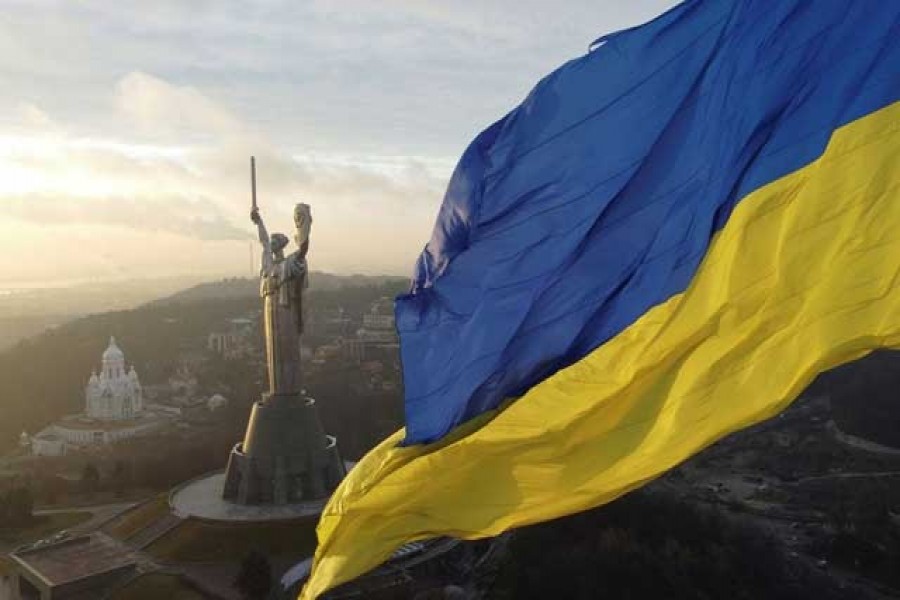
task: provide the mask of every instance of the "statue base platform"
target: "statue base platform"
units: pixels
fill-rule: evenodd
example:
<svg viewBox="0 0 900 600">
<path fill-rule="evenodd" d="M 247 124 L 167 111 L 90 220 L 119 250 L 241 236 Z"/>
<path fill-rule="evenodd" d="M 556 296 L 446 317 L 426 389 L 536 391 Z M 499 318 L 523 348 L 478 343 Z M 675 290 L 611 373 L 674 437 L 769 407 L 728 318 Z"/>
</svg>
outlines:
<svg viewBox="0 0 900 600">
<path fill-rule="evenodd" d="M 280 395 L 264 394 L 262 400 L 254 403 L 244 440 L 233 447 L 229 459 L 222 491 L 222 499 L 241 505 L 287 505 L 327 499 L 346 474 L 335 437 L 325 434 L 319 420 L 314 399 L 301 395 Z"/>
<path fill-rule="evenodd" d="M 222 494 L 226 478 L 224 470 L 194 479 L 179 486 L 170 494 L 169 502 L 172 513 L 181 518 L 197 518 L 209 521 L 238 522 L 283 521 L 305 518 L 314 518 L 321 514 L 327 499 L 281 504 L 240 504 L 224 499 Z"/>
</svg>

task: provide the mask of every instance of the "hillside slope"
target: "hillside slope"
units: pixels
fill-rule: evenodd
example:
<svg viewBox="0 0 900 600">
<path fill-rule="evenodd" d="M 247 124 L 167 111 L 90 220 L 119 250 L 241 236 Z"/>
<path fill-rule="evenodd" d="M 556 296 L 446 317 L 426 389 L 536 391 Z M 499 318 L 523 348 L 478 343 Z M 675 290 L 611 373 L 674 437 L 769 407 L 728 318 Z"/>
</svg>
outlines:
<svg viewBox="0 0 900 600">
<path fill-rule="evenodd" d="M 111 335 L 116 337 L 130 364 L 135 364 L 144 385 L 165 382 L 174 371 L 185 354 L 205 353 L 207 333 L 224 328 L 229 318 L 259 315 L 260 305 L 256 283 L 250 280 L 233 279 L 196 286 L 163 300 L 155 301 L 137 308 L 82 317 L 21 342 L 0 354 L 0 449 L 6 451 L 13 447 L 22 431 L 33 433 L 63 415 L 82 411 L 84 403 L 83 389 L 92 370 L 96 368 Z M 396 278 L 342 277 L 325 274 L 313 276 L 310 291 L 310 304 L 318 311 L 342 306 L 355 313 L 361 313 L 375 299 L 402 291 L 406 284 Z M 354 287 L 357 283 L 374 284 L 367 287 Z"/>
</svg>

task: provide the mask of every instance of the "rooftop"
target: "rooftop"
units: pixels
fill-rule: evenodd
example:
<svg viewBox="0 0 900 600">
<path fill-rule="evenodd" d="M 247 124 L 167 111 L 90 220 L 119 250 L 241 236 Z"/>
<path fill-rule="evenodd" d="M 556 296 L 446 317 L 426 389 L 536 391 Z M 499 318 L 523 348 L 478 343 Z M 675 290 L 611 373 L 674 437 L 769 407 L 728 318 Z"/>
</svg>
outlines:
<svg viewBox="0 0 900 600">
<path fill-rule="evenodd" d="M 131 565 L 135 563 L 135 558 L 124 546 L 102 534 L 92 534 L 10 554 L 12 559 L 40 577 L 52 586 L 83 579 Z"/>
</svg>

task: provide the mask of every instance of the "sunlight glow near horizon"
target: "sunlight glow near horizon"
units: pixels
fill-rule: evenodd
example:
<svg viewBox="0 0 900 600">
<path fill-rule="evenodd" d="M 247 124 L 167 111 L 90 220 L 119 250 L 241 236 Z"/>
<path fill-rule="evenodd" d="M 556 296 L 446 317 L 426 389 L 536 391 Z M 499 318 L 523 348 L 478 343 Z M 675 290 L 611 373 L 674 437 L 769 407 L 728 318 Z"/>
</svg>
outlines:
<svg viewBox="0 0 900 600">
<path fill-rule="evenodd" d="M 472 136 L 517 103 L 543 74 L 584 50 L 598 35 L 652 18 L 673 4 L 672 0 L 637 0 L 625 9 L 615 0 L 574 2 L 564 11 L 528 0 L 529 11 L 508 2 L 462 2 L 451 7 L 439 2 L 394 0 L 377 10 L 367 3 L 351 0 L 339 10 L 328 4 L 258 0 L 238 6 L 223 2 L 213 10 L 164 1 L 147 8 L 141 19 L 111 1 L 80 10 L 67 3 L 11 4 L 0 23 L 0 80 L 6 92 L 0 100 L 0 247 L 0 288 L 74 281 L 208 274 L 212 277 L 249 274 L 248 247 L 256 239 L 249 218 L 249 155 L 258 156 L 260 206 L 270 231 L 290 231 L 292 205 L 299 200 L 312 204 L 314 219 L 310 260 L 313 270 L 407 275 L 426 240 L 454 163 Z M 285 24 L 304 22 L 303 35 Z"/>
</svg>

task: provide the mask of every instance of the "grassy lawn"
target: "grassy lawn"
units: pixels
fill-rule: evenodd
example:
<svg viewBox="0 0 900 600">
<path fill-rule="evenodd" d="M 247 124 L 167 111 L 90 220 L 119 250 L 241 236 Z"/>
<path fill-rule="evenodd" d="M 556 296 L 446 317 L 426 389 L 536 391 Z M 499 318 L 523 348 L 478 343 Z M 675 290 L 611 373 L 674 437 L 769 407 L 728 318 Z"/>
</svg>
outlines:
<svg viewBox="0 0 900 600">
<path fill-rule="evenodd" d="M 91 518 L 91 513 L 82 511 L 73 511 L 48 515 L 35 516 L 25 527 L 6 529 L 0 529 L 0 542 L 13 546 L 29 543 L 38 540 L 63 529 L 67 529 L 84 522 Z"/>
<path fill-rule="evenodd" d="M 151 544 L 145 551 L 162 560 L 176 562 L 239 561 L 251 550 L 258 550 L 271 557 L 305 558 L 312 555 L 316 546 L 315 529 L 317 518 L 311 517 L 298 520 L 248 523 L 215 523 L 189 519 Z"/>
<path fill-rule="evenodd" d="M 112 491 L 98 491 L 91 493 L 87 493 L 75 490 L 67 493 L 61 493 L 50 503 L 42 503 L 35 506 L 36 510 L 49 509 L 88 507 L 107 504 L 130 503 L 138 503 L 150 497 L 160 493 L 159 489 L 140 488 L 128 489 L 123 493 L 116 493 Z"/>
<path fill-rule="evenodd" d="M 162 494 L 118 516 L 102 528 L 104 532 L 120 540 L 126 539 L 149 525 L 169 512 L 167 495 Z"/>
<path fill-rule="evenodd" d="M 200 593 L 178 576 L 158 573 L 151 573 L 137 578 L 110 595 L 110 600 L 205 600 L 206 596 Z"/>
<path fill-rule="evenodd" d="M 0 577 L 10 574 L 14 571 L 12 564 L 10 560 L 4 556 L 0 555 Z"/>
</svg>

